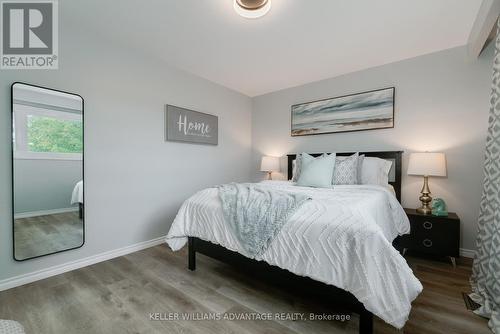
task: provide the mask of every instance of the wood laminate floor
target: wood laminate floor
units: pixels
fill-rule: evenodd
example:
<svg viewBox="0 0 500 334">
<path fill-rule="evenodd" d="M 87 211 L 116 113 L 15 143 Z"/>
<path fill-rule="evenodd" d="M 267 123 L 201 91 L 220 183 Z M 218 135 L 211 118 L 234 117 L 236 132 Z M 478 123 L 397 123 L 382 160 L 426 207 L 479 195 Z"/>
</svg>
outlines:
<svg viewBox="0 0 500 334">
<path fill-rule="evenodd" d="M 299 297 L 290 292 L 266 284 L 238 271 L 232 267 L 199 254 L 197 270 L 193 273 L 186 269 L 186 250 L 174 253 L 164 245 L 155 247 L 6 291 L 0 292 L 0 319 L 12 319 L 24 324 L 27 334 L 90 333 L 239 333 L 357 333 L 358 317 L 352 314 L 352 321 L 303 321 L 279 320 L 260 321 L 238 320 L 203 320 L 187 321 L 180 319 L 166 320 L 165 316 L 178 314 L 181 318 L 183 312 L 199 318 L 206 314 L 219 315 L 293 312 L 323 314 L 341 313 L 306 297 Z M 472 334 L 491 333 L 487 326 L 487 321 L 466 310 L 460 291 L 469 291 L 470 260 L 466 263 L 460 262 L 455 270 L 448 262 L 440 262 L 408 257 L 408 262 L 424 286 L 424 292 L 414 301 L 410 319 L 402 331 L 396 330 L 379 319 L 375 320 L 375 333 L 443 333 Z M 150 313 L 160 313 L 161 320 L 150 320 Z"/>
<path fill-rule="evenodd" d="M 81 245 L 83 241 L 83 222 L 79 217 L 78 212 L 63 213 L 16 219 L 14 223 L 14 236 L 15 240 L 14 244 L 16 259 L 24 259 L 77 247 Z"/>
</svg>

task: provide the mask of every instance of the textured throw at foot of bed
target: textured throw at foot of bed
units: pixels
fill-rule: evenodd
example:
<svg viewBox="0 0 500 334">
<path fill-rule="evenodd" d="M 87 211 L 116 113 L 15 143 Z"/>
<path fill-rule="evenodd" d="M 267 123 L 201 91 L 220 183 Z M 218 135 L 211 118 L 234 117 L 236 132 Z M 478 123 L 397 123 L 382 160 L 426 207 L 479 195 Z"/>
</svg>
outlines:
<svg viewBox="0 0 500 334">
<path fill-rule="evenodd" d="M 295 193 L 277 190 L 275 188 L 253 183 L 232 183 L 222 185 L 218 187 L 218 193 L 221 200 L 224 219 L 231 229 L 247 256 L 254 257 L 263 253 L 288 219 L 306 201 L 310 199 L 308 195 L 300 193 Z"/>
</svg>

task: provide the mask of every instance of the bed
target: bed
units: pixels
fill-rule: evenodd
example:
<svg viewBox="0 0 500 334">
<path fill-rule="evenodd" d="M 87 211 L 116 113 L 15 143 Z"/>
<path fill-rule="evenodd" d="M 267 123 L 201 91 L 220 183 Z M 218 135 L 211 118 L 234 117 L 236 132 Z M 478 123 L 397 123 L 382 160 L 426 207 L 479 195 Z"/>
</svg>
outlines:
<svg viewBox="0 0 500 334">
<path fill-rule="evenodd" d="M 84 203 L 83 184 L 83 180 L 78 182 L 77 182 L 72 192 L 71 201 L 72 206 L 74 204 L 78 204 L 79 208 L 79 218 L 83 220 L 84 210 Z"/>
<path fill-rule="evenodd" d="M 359 333 L 373 333 L 373 313 L 397 328 L 401 328 L 407 320 L 411 307 L 411 303 L 421 291 L 422 287 L 403 258 L 391 243 L 398 235 L 409 233 L 409 223 L 399 203 L 401 191 L 401 151 L 393 152 L 364 152 L 365 156 L 378 157 L 391 160 L 394 167 L 390 180 L 396 196 L 388 189 L 381 186 L 336 186 L 332 189 L 319 189 L 296 186 L 289 181 L 265 182 L 266 186 L 288 191 L 305 192 L 313 198 L 295 213 L 283 227 L 265 252 L 256 258 L 242 256 L 238 244 L 226 226 L 215 188 L 206 189 L 197 193 L 183 204 L 165 240 L 174 251 L 188 244 L 188 266 L 191 271 L 196 269 L 196 253 L 200 253 L 222 261 L 243 267 L 285 285 L 329 299 L 344 309 L 360 315 Z M 292 165 L 295 155 L 288 155 L 288 179 L 291 179 Z M 336 155 L 349 155 L 352 153 L 339 153 Z"/>
</svg>

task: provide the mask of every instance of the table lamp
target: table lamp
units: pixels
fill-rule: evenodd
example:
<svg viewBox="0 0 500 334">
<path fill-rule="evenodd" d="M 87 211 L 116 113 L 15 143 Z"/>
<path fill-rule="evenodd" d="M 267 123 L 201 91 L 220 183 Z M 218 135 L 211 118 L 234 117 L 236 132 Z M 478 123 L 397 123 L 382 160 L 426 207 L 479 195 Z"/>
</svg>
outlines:
<svg viewBox="0 0 500 334">
<path fill-rule="evenodd" d="M 280 162 L 279 157 L 267 156 L 263 156 L 261 162 L 261 166 L 260 170 L 268 173 L 268 179 L 271 180 L 272 176 L 271 177 L 272 172 L 278 172 L 280 169 Z"/>
<path fill-rule="evenodd" d="M 446 176 L 446 159 L 444 153 L 435 153 L 426 152 L 422 153 L 410 153 L 409 162 L 407 173 L 409 175 L 416 175 L 424 177 L 424 182 L 420 197 L 419 198 L 422 203 L 422 206 L 415 210 L 419 213 L 424 214 L 431 214 L 432 210 L 429 204 L 432 200 L 431 194 L 428 183 L 428 176 Z"/>
</svg>

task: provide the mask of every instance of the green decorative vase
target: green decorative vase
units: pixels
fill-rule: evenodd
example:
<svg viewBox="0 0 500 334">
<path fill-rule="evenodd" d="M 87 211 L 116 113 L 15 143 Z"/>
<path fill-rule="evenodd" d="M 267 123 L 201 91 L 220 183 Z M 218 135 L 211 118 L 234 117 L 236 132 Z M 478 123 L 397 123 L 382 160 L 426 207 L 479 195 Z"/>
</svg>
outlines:
<svg viewBox="0 0 500 334">
<path fill-rule="evenodd" d="M 443 199 L 439 198 L 436 198 L 432 200 L 432 215 L 437 216 L 448 216 L 448 213 L 446 204 Z"/>
</svg>

